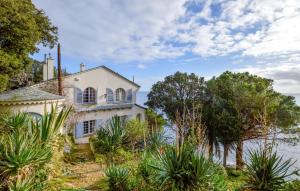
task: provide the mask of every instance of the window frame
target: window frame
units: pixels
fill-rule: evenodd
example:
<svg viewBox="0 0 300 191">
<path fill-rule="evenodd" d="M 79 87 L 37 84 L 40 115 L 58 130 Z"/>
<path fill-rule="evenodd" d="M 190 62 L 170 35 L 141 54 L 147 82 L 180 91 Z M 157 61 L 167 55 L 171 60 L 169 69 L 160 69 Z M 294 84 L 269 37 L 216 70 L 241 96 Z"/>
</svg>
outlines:
<svg viewBox="0 0 300 191">
<path fill-rule="evenodd" d="M 91 87 L 89 87 L 85 89 L 84 90 L 82 94 L 82 103 L 85 104 L 95 104 L 96 102 L 97 97 L 97 93 L 95 89 Z"/>
<path fill-rule="evenodd" d="M 96 124 L 96 120 L 90 120 L 86 121 L 83 121 L 83 135 L 87 135 L 92 134 L 95 132 Z"/>
<path fill-rule="evenodd" d="M 116 102 L 125 102 L 126 100 L 126 91 L 122 88 L 117 88 L 115 92 L 117 93 L 115 93 L 116 95 Z"/>
</svg>

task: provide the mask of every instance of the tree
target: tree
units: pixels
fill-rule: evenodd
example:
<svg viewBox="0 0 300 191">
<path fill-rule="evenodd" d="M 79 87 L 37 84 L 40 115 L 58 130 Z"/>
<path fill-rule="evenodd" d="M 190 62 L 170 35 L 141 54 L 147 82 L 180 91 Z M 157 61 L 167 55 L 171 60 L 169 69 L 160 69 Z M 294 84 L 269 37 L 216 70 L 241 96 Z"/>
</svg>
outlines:
<svg viewBox="0 0 300 191">
<path fill-rule="evenodd" d="M 152 109 L 147 108 L 145 112 L 146 118 L 148 124 L 149 132 L 150 134 L 155 132 L 159 132 L 163 130 L 163 126 L 167 124 L 166 120 L 164 119 L 162 115 L 158 114 Z"/>
<path fill-rule="evenodd" d="M 208 81 L 207 86 L 209 98 L 205 105 L 203 114 L 203 123 L 205 124 L 207 137 L 209 144 L 209 155 L 211 159 L 213 155 L 213 148 L 215 148 L 217 154 L 220 154 L 219 150 L 220 150 L 219 143 L 223 144 L 223 166 L 226 167 L 228 153 L 240 136 L 240 128 L 239 119 L 237 113 L 234 109 L 232 104 L 229 99 L 224 99 L 224 97 L 228 97 L 230 93 L 226 83 L 221 80 L 217 80 L 214 78 Z M 228 95 L 224 95 L 225 92 Z"/>
<path fill-rule="evenodd" d="M 51 49 L 57 41 L 57 27 L 53 26 L 49 19 L 45 14 L 43 10 L 37 9 L 31 0 L 1 0 L 0 3 L 0 74 L 0 92 L 5 90 L 8 86 L 10 78 L 16 75 L 26 68 L 32 62 L 29 55 L 39 51 L 37 45 L 49 46 Z"/>
<path fill-rule="evenodd" d="M 236 124 L 239 128 L 239 137 L 237 141 L 236 156 L 236 163 L 237 168 L 242 168 L 243 164 L 243 141 L 251 139 L 261 137 L 267 138 L 272 128 L 282 127 L 283 124 L 287 128 L 298 123 L 299 119 L 299 107 L 295 105 L 291 98 L 289 98 L 273 90 L 273 81 L 271 80 L 247 73 L 234 73 L 226 71 L 215 79 L 215 90 L 217 90 L 217 94 L 221 99 L 226 100 L 229 111 L 231 110 L 231 115 L 235 116 Z M 289 116 L 288 120 L 283 119 L 285 114 Z"/>
<path fill-rule="evenodd" d="M 189 74 L 185 73 L 177 72 L 173 75 L 168 76 L 162 81 L 160 81 L 153 85 L 149 94 L 148 95 L 148 101 L 146 104 L 152 109 L 157 111 L 161 111 L 167 116 L 171 123 L 176 125 L 177 139 L 177 143 L 180 143 L 183 138 L 183 132 L 190 132 L 186 129 L 182 129 L 179 127 L 189 128 L 191 125 L 184 125 L 176 124 L 176 120 L 178 116 L 183 119 L 183 116 L 187 113 L 192 113 L 192 111 L 187 112 L 186 109 L 191 109 L 195 106 L 202 106 L 205 99 L 205 92 L 206 84 L 203 77 L 199 77 L 193 73 Z"/>
</svg>

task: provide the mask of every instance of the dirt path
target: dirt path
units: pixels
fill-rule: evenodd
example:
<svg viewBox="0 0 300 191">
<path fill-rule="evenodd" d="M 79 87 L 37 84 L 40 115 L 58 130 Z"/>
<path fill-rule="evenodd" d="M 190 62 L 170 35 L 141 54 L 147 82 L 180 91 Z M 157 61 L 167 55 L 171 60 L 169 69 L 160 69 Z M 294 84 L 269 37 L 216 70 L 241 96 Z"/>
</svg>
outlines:
<svg viewBox="0 0 300 191">
<path fill-rule="evenodd" d="M 60 177 L 57 181 L 61 184 L 64 189 L 61 190 L 65 190 L 94 190 L 92 191 L 100 190 L 98 186 L 99 181 L 104 175 L 103 167 L 97 163 L 93 162 L 84 162 L 82 163 L 77 163 L 73 165 L 70 165 L 66 166 L 68 170 L 68 173 L 64 176 Z"/>
</svg>

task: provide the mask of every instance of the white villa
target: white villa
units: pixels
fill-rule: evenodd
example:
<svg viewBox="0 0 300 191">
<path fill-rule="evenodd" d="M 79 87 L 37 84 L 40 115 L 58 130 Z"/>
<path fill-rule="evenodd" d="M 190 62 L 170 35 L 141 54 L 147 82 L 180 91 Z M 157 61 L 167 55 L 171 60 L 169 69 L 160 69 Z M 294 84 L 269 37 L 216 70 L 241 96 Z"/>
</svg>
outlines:
<svg viewBox="0 0 300 191">
<path fill-rule="evenodd" d="M 53 79 L 53 58 L 48 58 L 45 62 L 43 72 L 44 81 L 36 85 L 5 92 L 0 94 L 0 110 L 5 109 L 9 109 L 13 111 L 24 111 L 36 115 L 43 115 L 45 106 L 48 107 L 53 103 L 68 105 L 72 105 L 75 109 L 75 113 L 72 117 L 70 124 L 72 124 L 75 142 L 79 144 L 84 143 L 88 143 L 90 136 L 94 134 L 96 129 L 102 126 L 104 122 L 114 116 L 118 116 L 122 119 L 130 119 L 135 118 L 139 120 L 144 120 L 145 116 L 144 112 L 145 108 L 136 103 L 136 96 L 140 86 L 134 82 L 113 71 L 105 66 L 101 66 L 94 68 L 85 70 L 83 64 L 80 65 L 80 72 L 68 75 L 63 77 L 63 96 L 57 96 L 57 79 Z"/>
</svg>

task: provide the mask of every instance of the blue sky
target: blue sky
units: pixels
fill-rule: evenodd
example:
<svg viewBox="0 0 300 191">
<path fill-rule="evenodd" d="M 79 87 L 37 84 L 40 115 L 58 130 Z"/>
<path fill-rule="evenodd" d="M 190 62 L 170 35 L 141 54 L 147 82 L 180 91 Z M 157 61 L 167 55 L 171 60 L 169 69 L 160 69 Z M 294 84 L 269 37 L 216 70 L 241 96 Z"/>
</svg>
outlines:
<svg viewBox="0 0 300 191">
<path fill-rule="evenodd" d="M 208 79 L 227 70 L 239 72 L 244 71 L 274 79 L 274 85 L 277 90 L 283 93 L 300 94 L 300 5 L 299 0 L 168 0 L 86 0 L 82 1 L 66 0 L 32 0 L 37 7 L 44 10 L 51 20 L 59 29 L 59 38 L 62 48 L 62 62 L 69 72 L 75 72 L 79 70 L 79 65 L 82 61 L 89 69 L 103 64 L 131 79 L 135 75 L 135 81 L 142 86 L 141 90 L 148 91 L 152 84 L 177 71 L 188 72 L 193 72 Z M 40 52 L 32 57 L 43 61 L 43 55 L 50 52 L 56 59 L 56 51 L 42 48 Z"/>
</svg>

